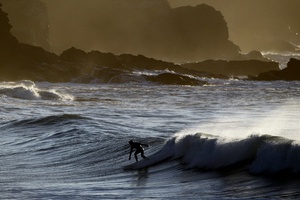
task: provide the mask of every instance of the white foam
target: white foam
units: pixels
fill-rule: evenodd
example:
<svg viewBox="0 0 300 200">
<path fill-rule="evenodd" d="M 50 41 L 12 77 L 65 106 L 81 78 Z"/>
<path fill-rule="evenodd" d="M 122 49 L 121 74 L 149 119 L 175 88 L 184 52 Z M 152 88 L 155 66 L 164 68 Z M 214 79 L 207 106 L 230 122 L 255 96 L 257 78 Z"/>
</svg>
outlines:
<svg viewBox="0 0 300 200">
<path fill-rule="evenodd" d="M 15 82 L 4 82 L 0 83 L 0 94 L 3 96 L 14 98 L 30 100 L 73 100 L 73 96 L 66 94 L 62 94 L 52 89 L 39 89 L 34 82 L 26 80 L 25 81 Z"/>
</svg>

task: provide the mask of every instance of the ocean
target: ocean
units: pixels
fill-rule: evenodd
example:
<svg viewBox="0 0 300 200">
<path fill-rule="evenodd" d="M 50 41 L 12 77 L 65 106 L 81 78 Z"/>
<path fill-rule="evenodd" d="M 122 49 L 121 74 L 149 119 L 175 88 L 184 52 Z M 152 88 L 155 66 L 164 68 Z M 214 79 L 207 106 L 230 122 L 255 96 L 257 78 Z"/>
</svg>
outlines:
<svg viewBox="0 0 300 200">
<path fill-rule="evenodd" d="M 118 199 L 300 199 L 300 193 L 300 124 L 300 82 L 289 82 L 281 81 L 269 82 L 249 81 L 233 79 L 227 80 L 206 78 L 208 84 L 201 86 L 174 86 L 149 83 L 107 84 L 51 83 L 26 80 L 18 82 L 0 82 L 0 162 L 0 199 Z M 154 161 L 145 168 L 137 169 L 124 169 L 124 167 L 135 162 L 133 158 L 128 160 L 130 149 L 129 140 L 149 144 L 145 149 L 145 155 Z"/>
</svg>

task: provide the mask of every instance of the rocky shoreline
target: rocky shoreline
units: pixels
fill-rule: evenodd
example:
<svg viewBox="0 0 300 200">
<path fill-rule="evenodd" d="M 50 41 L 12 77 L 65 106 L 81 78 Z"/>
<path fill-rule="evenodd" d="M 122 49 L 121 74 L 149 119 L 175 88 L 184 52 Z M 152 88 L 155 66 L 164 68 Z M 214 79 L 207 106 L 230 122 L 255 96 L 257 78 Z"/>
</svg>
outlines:
<svg viewBox="0 0 300 200">
<path fill-rule="evenodd" d="M 277 80 L 300 80 L 300 61 L 292 58 L 288 64 L 287 68 L 280 70 L 278 63 L 260 59 L 254 60 L 253 59 L 228 61 L 222 60 L 209 60 L 197 63 L 181 64 L 182 65 L 146 57 L 142 55 L 137 55 L 125 54 L 117 55 L 110 53 L 103 53 L 99 51 L 95 51 L 87 52 L 73 47 L 65 51 L 60 55 L 49 52 L 40 47 L 19 43 L 17 39 L 10 33 L 11 26 L 8 19 L 7 14 L 2 11 L 0 6 L 0 67 L 1 71 L 0 76 L 0 81 L 14 81 L 25 80 L 55 82 L 106 83 L 151 82 L 158 84 L 195 85 L 203 85 L 207 83 L 201 80 L 202 77 L 213 78 L 221 78 L 225 79 L 234 76 L 248 76 L 250 80 L 266 80 L 270 81 Z M 138 71 L 142 75 L 137 75 Z M 142 72 L 149 72 L 148 74 Z"/>
</svg>

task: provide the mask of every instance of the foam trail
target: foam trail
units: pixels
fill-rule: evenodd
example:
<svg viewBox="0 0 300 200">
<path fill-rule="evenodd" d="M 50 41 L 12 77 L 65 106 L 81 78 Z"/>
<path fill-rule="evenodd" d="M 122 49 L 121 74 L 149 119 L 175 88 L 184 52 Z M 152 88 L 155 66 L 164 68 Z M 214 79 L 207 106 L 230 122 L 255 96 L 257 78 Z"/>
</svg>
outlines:
<svg viewBox="0 0 300 200">
<path fill-rule="evenodd" d="M 0 83 L 0 95 L 7 97 L 22 99 L 31 100 L 73 100 L 73 96 L 66 94 L 62 94 L 52 89 L 50 90 L 44 90 L 40 89 L 36 86 L 34 82 L 26 80 L 25 81 L 15 82 L 4 82 Z"/>
</svg>

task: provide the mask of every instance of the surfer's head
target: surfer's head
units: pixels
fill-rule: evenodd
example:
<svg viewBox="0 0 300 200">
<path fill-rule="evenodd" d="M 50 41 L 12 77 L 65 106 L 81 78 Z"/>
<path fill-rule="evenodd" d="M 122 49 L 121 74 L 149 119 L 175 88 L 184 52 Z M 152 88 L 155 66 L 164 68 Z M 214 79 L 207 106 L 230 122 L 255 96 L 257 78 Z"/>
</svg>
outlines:
<svg viewBox="0 0 300 200">
<path fill-rule="evenodd" d="M 133 142 L 131 139 L 129 142 L 130 145 L 134 143 Z"/>
</svg>

